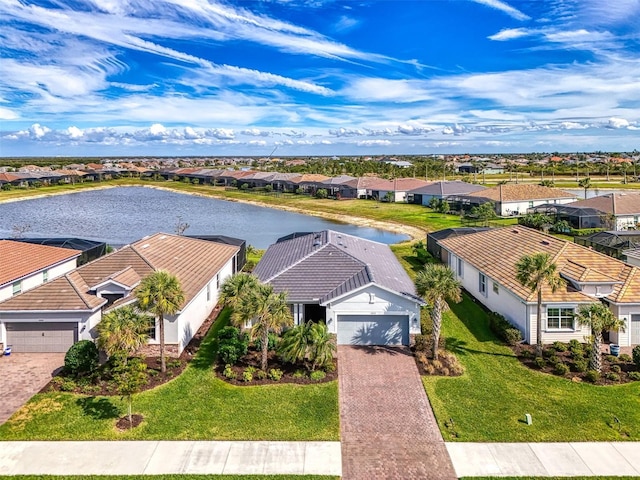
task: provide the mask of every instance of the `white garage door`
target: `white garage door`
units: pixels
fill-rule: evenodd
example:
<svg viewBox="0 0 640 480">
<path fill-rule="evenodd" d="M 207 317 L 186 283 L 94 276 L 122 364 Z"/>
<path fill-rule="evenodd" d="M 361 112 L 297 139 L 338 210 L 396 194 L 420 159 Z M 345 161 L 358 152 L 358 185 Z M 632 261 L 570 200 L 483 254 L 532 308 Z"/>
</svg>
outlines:
<svg viewBox="0 0 640 480">
<path fill-rule="evenodd" d="M 77 342 L 77 323 L 72 323 L 61 322 L 57 323 L 6 323 L 7 337 L 7 344 L 12 346 L 12 352 L 18 353 L 35 352 L 66 352 L 73 343 Z"/>
<path fill-rule="evenodd" d="M 337 317 L 338 325 L 337 324 L 338 332 L 337 338 L 338 344 L 347 345 L 409 345 L 409 320 L 407 316 L 395 316 L 389 315 L 385 316 L 359 315 L 340 315 Z"/>
</svg>

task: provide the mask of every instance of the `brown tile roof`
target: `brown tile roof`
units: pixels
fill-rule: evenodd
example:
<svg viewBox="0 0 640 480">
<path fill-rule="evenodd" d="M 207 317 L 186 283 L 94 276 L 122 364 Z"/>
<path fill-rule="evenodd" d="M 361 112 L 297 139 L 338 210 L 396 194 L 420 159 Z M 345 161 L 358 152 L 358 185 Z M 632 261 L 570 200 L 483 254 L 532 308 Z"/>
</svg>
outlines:
<svg viewBox="0 0 640 480">
<path fill-rule="evenodd" d="M 575 198 L 576 195 L 559 189 L 532 184 L 508 184 L 504 185 L 500 185 L 477 192 L 470 193 L 466 196 L 474 197 L 485 198 L 496 202 L 538 200 L 569 198 Z"/>
<path fill-rule="evenodd" d="M 594 197 L 584 200 L 573 202 L 568 205 L 578 207 L 588 207 L 596 209 L 606 213 L 620 215 L 629 215 L 640 214 L 640 192 L 628 192 L 623 193 L 613 193 Z"/>
<path fill-rule="evenodd" d="M 514 226 L 485 231 L 458 237 L 447 238 L 438 242 L 444 247 L 519 296 L 528 302 L 535 302 L 536 294 L 522 286 L 516 279 L 516 264 L 523 255 L 543 252 L 550 254 L 562 276 L 581 282 L 617 283 L 612 294 L 606 296 L 610 300 L 621 303 L 640 303 L 640 275 L 638 269 L 613 258 L 576 244 L 559 239 L 522 226 Z M 547 288 L 543 289 L 543 299 L 547 302 L 594 302 L 594 298 L 576 290 L 569 284 L 553 293 Z"/>
<path fill-rule="evenodd" d="M 23 242 L 7 240 L 0 240 L 0 286 L 16 281 L 28 275 L 45 269 L 51 266 L 77 257 L 82 253 L 81 251 L 57 247 L 43 245 L 39 245 Z"/>
<path fill-rule="evenodd" d="M 105 280 L 99 284 L 91 286 L 91 289 L 95 289 L 99 285 L 106 283 L 111 280 L 112 281 L 131 288 L 138 284 L 141 280 L 141 276 L 130 266 L 129 266 L 124 269 L 111 275 Z"/>
<path fill-rule="evenodd" d="M 131 286 L 135 285 L 137 278 L 142 278 L 157 270 L 166 270 L 177 277 L 185 294 L 185 301 L 182 307 L 189 303 L 206 284 L 238 251 L 239 247 L 181 236 L 158 233 L 80 267 L 62 278 L 33 289 L 0 303 L 0 311 L 33 310 L 92 310 L 107 302 L 90 291 L 108 279 L 116 279 Z M 63 289 L 61 295 L 56 294 L 56 288 Z"/>
<path fill-rule="evenodd" d="M 382 181 L 386 181 L 386 180 L 373 176 L 367 176 L 365 177 L 359 177 L 344 183 L 344 185 L 348 186 L 355 189 L 361 189 L 368 188 L 373 185 L 374 185 L 378 182 Z"/>
<path fill-rule="evenodd" d="M 10 173 L 0 173 L 0 182 L 13 182 L 21 179 L 21 177 L 15 175 Z"/>
<path fill-rule="evenodd" d="M 314 183 L 315 182 L 320 183 L 324 182 L 330 178 L 330 177 L 324 175 L 318 174 L 302 174 L 300 177 L 294 178 L 291 181 L 292 183 L 297 184 L 310 182 Z"/>
</svg>

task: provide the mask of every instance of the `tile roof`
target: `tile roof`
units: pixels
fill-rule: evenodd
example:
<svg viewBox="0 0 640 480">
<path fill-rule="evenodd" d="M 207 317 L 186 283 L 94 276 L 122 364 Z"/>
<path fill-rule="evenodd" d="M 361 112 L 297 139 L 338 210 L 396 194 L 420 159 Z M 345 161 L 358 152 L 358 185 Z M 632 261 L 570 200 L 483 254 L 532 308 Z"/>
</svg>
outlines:
<svg viewBox="0 0 640 480">
<path fill-rule="evenodd" d="M 494 229 L 464 236 L 449 238 L 439 241 L 440 245 L 458 256 L 526 301 L 535 302 L 536 294 L 520 284 L 516 277 L 516 264 L 523 255 L 543 252 L 550 254 L 562 276 L 580 282 L 615 283 L 614 292 L 605 298 L 618 303 L 640 303 L 640 275 L 637 269 L 618 260 L 582 246 L 521 226 Z M 543 288 L 543 299 L 547 302 L 591 302 L 595 298 L 578 291 L 569 284 L 553 293 L 547 288 Z"/>
<path fill-rule="evenodd" d="M 327 302 L 336 297 L 370 283 L 374 283 L 395 292 L 412 297 L 415 293 L 414 284 L 387 245 L 346 234 L 329 230 L 301 235 L 269 246 L 253 273 L 262 281 L 271 283 L 277 291 L 287 291 L 291 302 Z"/>
<path fill-rule="evenodd" d="M 466 196 L 484 198 L 498 202 L 537 200 L 571 198 L 576 198 L 576 195 L 559 189 L 533 184 L 506 184 L 476 192 L 470 193 Z"/>
<path fill-rule="evenodd" d="M 12 173 L 0 173 L 0 182 L 13 182 L 21 179 L 22 177 L 16 175 Z"/>
<path fill-rule="evenodd" d="M 409 193 L 418 194 L 439 196 L 458 195 L 481 191 L 487 189 L 485 187 L 460 181 L 439 181 L 409 191 Z"/>
<path fill-rule="evenodd" d="M 138 280 L 157 270 L 166 270 L 177 277 L 185 294 L 185 300 L 182 307 L 188 304 L 239 250 L 239 247 L 182 236 L 159 233 L 140 240 L 113 253 L 97 259 L 78 268 L 64 277 L 35 288 L 0 303 L 0 311 L 33 310 L 92 310 L 107 302 L 91 292 L 93 288 L 109 279 L 113 279 L 130 286 L 136 285 Z M 55 288 L 63 289 L 65 294 L 58 295 Z"/>
<path fill-rule="evenodd" d="M 324 185 L 329 186 L 341 185 L 345 183 L 356 179 L 357 178 L 347 175 L 339 175 L 341 176 L 332 177 L 321 183 Z"/>
<path fill-rule="evenodd" d="M 291 179 L 292 183 L 296 184 L 307 183 L 320 183 L 324 182 L 330 178 L 330 177 L 324 175 L 318 174 L 303 174 L 298 177 Z"/>
<path fill-rule="evenodd" d="M 79 256 L 82 252 L 78 250 L 42 245 L 38 245 L 29 243 L 9 240 L 0 240 L 0 286 L 16 281 L 31 274 L 45 269 L 49 267 L 74 258 Z"/>
<path fill-rule="evenodd" d="M 626 192 L 624 193 L 613 193 L 594 197 L 584 200 L 580 200 L 567 205 L 577 207 L 586 207 L 593 208 L 605 213 L 620 215 L 636 215 L 640 214 L 640 192 Z"/>
</svg>

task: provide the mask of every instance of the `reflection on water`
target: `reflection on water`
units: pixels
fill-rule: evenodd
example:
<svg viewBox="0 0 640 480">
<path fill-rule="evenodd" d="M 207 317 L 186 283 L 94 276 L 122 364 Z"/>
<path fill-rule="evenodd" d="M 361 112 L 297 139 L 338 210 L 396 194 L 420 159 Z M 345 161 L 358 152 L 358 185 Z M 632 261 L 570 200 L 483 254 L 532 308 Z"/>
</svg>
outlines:
<svg viewBox="0 0 640 480">
<path fill-rule="evenodd" d="M 11 236 L 13 227 L 29 225 L 29 229 L 24 236 L 72 236 L 102 241 L 115 245 L 123 245 L 159 231 L 174 233 L 179 218 L 190 225 L 185 234 L 220 234 L 246 239 L 248 243 L 258 248 L 265 248 L 279 238 L 297 231 L 317 231 L 325 229 L 332 229 L 389 244 L 406 240 L 407 236 L 372 228 L 360 227 L 328 221 L 320 218 L 256 206 L 141 187 L 119 187 L 110 189 L 79 192 L 56 196 L 10 203 L 0 204 L 0 238 Z"/>
</svg>

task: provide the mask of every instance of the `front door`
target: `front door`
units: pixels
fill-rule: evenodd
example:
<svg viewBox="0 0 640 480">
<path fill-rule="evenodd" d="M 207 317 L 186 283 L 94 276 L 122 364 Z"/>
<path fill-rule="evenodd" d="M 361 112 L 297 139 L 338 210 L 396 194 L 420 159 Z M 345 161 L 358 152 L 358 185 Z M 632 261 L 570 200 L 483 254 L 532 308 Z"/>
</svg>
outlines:
<svg viewBox="0 0 640 480">
<path fill-rule="evenodd" d="M 631 314 L 630 336 L 631 344 L 634 345 L 640 345 L 640 314 Z"/>
</svg>

